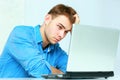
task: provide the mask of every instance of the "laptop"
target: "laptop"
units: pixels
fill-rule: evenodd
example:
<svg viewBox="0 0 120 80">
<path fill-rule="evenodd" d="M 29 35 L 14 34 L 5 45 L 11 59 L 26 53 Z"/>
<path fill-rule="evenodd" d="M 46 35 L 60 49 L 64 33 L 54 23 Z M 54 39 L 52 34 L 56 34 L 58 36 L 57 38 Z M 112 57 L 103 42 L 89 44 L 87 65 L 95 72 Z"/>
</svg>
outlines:
<svg viewBox="0 0 120 80">
<path fill-rule="evenodd" d="M 73 26 L 72 34 L 69 48 L 69 52 L 68 55 L 69 55 L 67 67 L 67 72 L 64 74 L 54 74 L 42 75 L 42 77 L 50 79 L 91 79 L 102 78 L 106 78 L 114 76 L 114 64 L 116 56 L 118 45 L 119 39 L 119 35 L 120 31 L 116 29 L 102 27 L 98 27 L 94 26 L 84 25 L 77 24 Z"/>
</svg>

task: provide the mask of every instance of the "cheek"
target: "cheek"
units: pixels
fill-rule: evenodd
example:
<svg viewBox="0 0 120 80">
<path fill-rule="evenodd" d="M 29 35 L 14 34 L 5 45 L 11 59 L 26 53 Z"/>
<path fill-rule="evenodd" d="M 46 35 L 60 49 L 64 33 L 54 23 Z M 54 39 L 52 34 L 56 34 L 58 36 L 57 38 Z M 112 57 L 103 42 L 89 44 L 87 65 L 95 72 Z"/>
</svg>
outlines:
<svg viewBox="0 0 120 80">
<path fill-rule="evenodd" d="M 57 33 L 58 31 L 58 30 L 57 26 L 52 26 L 50 30 L 51 30 L 51 33 Z"/>
<path fill-rule="evenodd" d="M 55 29 L 52 29 L 51 32 L 52 35 L 57 35 L 58 33 L 59 32 Z"/>
<path fill-rule="evenodd" d="M 56 35 L 57 33 L 57 29 L 53 27 L 49 27 L 51 28 L 48 28 L 47 33 L 48 31 L 48 35 Z"/>
</svg>

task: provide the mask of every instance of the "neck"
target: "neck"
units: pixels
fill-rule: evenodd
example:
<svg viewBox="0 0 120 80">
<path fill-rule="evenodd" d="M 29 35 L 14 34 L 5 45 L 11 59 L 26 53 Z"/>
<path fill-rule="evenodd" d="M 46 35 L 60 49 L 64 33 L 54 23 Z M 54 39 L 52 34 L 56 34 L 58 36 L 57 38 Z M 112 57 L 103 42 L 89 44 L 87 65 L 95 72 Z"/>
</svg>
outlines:
<svg viewBox="0 0 120 80">
<path fill-rule="evenodd" d="M 40 30 L 43 41 L 42 47 L 45 48 L 47 47 L 49 43 L 46 37 L 45 33 L 44 29 L 45 31 L 45 25 L 43 24 L 40 28 Z"/>
</svg>

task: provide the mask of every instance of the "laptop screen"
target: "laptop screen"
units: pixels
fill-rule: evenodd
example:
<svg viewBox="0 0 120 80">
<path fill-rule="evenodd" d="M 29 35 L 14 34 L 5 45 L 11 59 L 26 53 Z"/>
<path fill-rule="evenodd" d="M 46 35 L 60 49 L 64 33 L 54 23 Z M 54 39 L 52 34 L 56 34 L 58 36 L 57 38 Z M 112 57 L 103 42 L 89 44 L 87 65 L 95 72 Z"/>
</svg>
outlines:
<svg viewBox="0 0 120 80">
<path fill-rule="evenodd" d="M 118 45 L 119 35 L 119 30 L 115 29 L 100 27 L 90 26 L 86 25 L 82 25 L 76 24 L 78 25 L 74 25 L 72 32 L 72 35 L 70 44 L 69 55 L 67 69 L 68 73 L 70 71 L 74 72 L 87 71 L 113 71 L 114 67 L 114 63 L 116 55 Z"/>
</svg>

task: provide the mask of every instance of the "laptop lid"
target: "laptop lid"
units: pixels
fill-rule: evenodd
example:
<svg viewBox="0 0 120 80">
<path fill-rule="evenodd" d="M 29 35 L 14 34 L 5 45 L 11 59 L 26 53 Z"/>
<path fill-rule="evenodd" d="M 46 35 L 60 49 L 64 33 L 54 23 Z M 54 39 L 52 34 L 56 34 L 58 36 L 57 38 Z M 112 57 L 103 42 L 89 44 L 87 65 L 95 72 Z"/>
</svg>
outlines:
<svg viewBox="0 0 120 80">
<path fill-rule="evenodd" d="M 92 79 L 101 78 L 105 78 L 109 77 L 114 76 L 114 71 L 113 73 L 114 67 L 114 63 L 116 55 L 118 45 L 119 35 L 119 30 L 115 29 L 106 28 L 102 27 L 98 27 L 85 25 L 81 25 L 77 24 L 78 25 L 74 25 L 72 32 L 72 33 L 69 50 L 69 55 L 67 68 L 67 72 L 64 74 L 49 74 L 47 75 L 45 74 L 41 76 L 48 79 Z"/>
<path fill-rule="evenodd" d="M 114 69 L 114 63 L 116 55 L 118 45 L 119 35 L 119 30 L 110 28 L 99 27 L 84 25 L 75 24 L 72 31 L 72 35 L 70 43 L 69 55 L 67 68 L 67 72 L 88 72 L 105 71 L 113 71 Z"/>
</svg>

